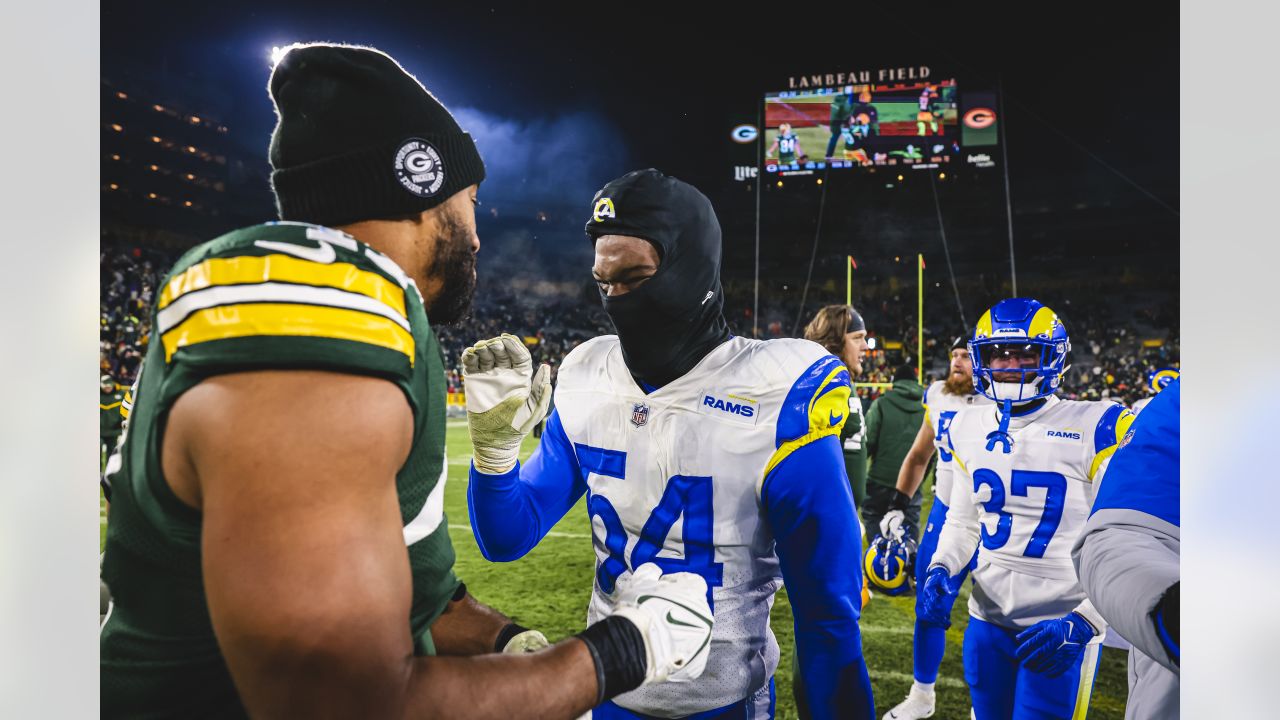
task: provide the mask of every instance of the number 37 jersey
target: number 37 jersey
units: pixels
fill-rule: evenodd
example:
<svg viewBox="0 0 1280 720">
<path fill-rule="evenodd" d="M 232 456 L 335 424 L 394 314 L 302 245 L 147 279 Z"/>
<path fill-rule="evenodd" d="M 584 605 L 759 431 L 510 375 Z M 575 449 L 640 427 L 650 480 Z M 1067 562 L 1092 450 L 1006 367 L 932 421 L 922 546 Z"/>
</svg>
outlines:
<svg viewBox="0 0 1280 720">
<path fill-rule="evenodd" d="M 1043 406 L 1025 415 L 1009 419 L 1010 453 L 994 434 L 998 429 L 997 411 L 992 405 L 962 410 L 950 422 L 949 439 L 956 466 L 948 516 L 933 563 L 941 563 L 954 575 L 969 561 L 975 548 L 980 545 L 970 604 L 971 615 L 1008 627 L 1026 627 L 1040 620 L 1064 616 L 1085 600 L 1071 560 L 1070 549 L 1086 523 L 1106 462 L 1132 424 L 1133 414 L 1117 403 L 1062 400 L 1051 396 Z"/>
<path fill-rule="evenodd" d="M 691 372 L 647 395 L 638 388 L 626 368 L 616 335 L 584 342 L 566 358 L 557 381 L 554 404 L 585 478 L 597 571 L 587 622 L 595 622 L 608 613 L 616 578 L 647 562 L 655 562 L 666 572 L 693 572 L 706 578 L 716 619 L 705 673 L 690 683 L 649 685 L 619 696 L 614 702 L 633 711 L 660 716 L 689 715 L 740 701 L 764 687 L 777 666 L 780 651 L 768 623 L 774 594 L 781 585 L 780 563 L 760 495 L 764 477 L 794 449 L 821 436 L 838 434 L 848 411 L 849 375 L 844 366 L 813 342 L 792 340 L 759 341 L 733 337 L 712 351 Z"/>
</svg>

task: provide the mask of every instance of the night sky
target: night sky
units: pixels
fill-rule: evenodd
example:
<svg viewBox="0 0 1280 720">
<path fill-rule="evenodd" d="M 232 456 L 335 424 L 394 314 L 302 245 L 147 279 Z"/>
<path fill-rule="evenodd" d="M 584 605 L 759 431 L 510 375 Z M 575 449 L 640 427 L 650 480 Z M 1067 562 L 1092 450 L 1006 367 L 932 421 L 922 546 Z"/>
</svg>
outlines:
<svg viewBox="0 0 1280 720">
<path fill-rule="evenodd" d="M 154 2 L 102 7 L 102 74 L 144 71 L 161 83 L 217 88 L 215 105 L 245 153 L 263 159 L 274 118 L 266 91 L 271 46 L 322 40 L 375 45 L 393 55 L 444 102 L 478 141 L 490 174 L 480 194 L 490 212 L 508 211 L 524 219 L 543 209 L 551 216 L 543 233 L 578 249 L 589 197 L 606 181 L 631 169 L 652 166 L 691 182 L 714 199 L 728 236 L 749 233 L 755 197 L 732 179 L 733 151 L 728 129 L 741 120 L 754 119 L 764 92 L 783 90 L 790 75 L 927 64 L 947 74 L 1003 83 L 1014 213 L 1030 208 L 1066 208 L 1103 201 L 1164 223 L 1158 241 L 1176 243 L 1178 196 L 1178 19 L 1174 8 L 1160 15 L 1125 3 L 1067 4 L 997 12 L 993 4 L 776 3 L 761 12 L 746 12 L 743 5 L 693 9 L 696 3 L 638 8 L 636 3 L 549 7 L 550 3 L 440 5 L 402 2 L 293 3 L 294 9 L 226 0 L 192 8 Z M 973 242 L 989 244 L 1004 230 L 1004 197 L 997 170 L 975 191 L 985 204 Z M 954 192 L 945 202 L 975 204 Z M 1197 122 L 1211 141 L 1213 125 Z"/>
</svg>

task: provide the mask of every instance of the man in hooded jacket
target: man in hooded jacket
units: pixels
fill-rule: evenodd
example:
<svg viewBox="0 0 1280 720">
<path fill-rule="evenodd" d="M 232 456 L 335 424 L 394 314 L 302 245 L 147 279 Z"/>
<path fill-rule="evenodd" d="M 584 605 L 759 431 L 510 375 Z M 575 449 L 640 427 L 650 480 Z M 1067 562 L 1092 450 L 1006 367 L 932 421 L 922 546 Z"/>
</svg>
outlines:
<svg viewBox="0 0 1280 720">
<path fill-rule="evenodd" d="M 696 679 L 628 692 L 592 711 L 595 719 L 651 717 L 773 717 L 778 644 L 768 624 L 773 595 L 786 579 L 808 707 L 815 718 L 870 718 L 875 712 L 857 624 L 861 609 L 860 538 L 839 441 L 852 384 L 846 366 L 814 342 L 788 339 L 761 341 L 731 336 L 722 312 L 720 228 L 709 200 L 694 187 L 652 169 L 632 172 L 607 184 L 593 199 L 585 229 L 595 248 L 593 275 L 617 334 L 593 338 L 574 349 L 561 365 L 552 411 L 535 453 L 523 465 L 515 459 L 523 437 L 541 418 L 541 398 L 551 392 L 545 366 L 535 374 L 527 350 L 511 335 L 475 344 L 462 355 L 474 458 L 467 495 L 474 535 L 486 559 L 511 561 L 527 554 L 585 493 L 597 564 L 588 617 L 609 612 L 616 582 L 645 562 L 704 576 L 716 621 L 703 674 Z M 505 408 L 518 408 L 500 423 L 490 420 Z"/>
<path fill-rule="evenodd" d="M 872 535 L 880 524 L 880 520 L 888 511 L 895 494 L 898 472 L 915 439 L 924 418 L 924 410 L 921 403 L 923 393 L 913 366 L 904 364 L 894 372 L 892 389 L 874 401 L 868 413 L 866 445 L 871 464 L 868 474 L 867 499 L 863 507 L 863 518 Z M 904 527 L 909 536 L 919 542 L 919 520 L 923 495 L 918 488 L 905 511 Z"/>
</svg>

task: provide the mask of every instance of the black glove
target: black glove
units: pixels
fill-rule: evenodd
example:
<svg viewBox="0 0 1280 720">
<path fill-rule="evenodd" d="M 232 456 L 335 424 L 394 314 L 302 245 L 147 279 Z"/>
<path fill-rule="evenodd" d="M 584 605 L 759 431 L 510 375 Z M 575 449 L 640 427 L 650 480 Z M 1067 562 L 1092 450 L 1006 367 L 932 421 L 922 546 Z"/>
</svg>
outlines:
<svg viewBox="0 0 1280 720">
<path fill-rule="evenodd" d="M 889 510 L 900 510 L 905 511 L 910 505 L 912 497 L 895 488 L 894 494 L 889 503 Z"/>
</svg>

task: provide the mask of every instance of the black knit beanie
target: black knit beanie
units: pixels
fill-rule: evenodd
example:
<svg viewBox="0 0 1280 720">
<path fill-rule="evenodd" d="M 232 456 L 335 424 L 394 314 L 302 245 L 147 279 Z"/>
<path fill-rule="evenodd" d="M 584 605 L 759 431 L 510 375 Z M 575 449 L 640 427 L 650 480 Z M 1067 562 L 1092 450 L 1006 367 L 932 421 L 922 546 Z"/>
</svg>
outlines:
<svg viewBox="0 0 1280 720">
<path fill-rule="evenodd" d="M 341 45 L 315 44 L 294 46 L 286 51 L 272 72 L 268 88 L 279 118 L 270 143 L 271 181 L 281 219 L 333 226 L 357 221 L 416 214 L 439 205 L 459 191 L 484 179 L 486 169 L 470 135 L 462 130 L 448 110 L 392 58 L 376 49 Z"/>
</svg>

